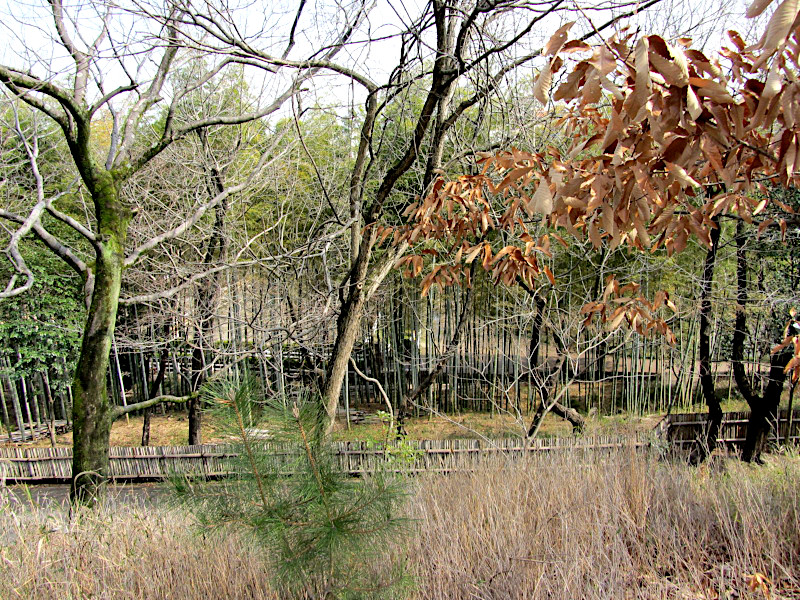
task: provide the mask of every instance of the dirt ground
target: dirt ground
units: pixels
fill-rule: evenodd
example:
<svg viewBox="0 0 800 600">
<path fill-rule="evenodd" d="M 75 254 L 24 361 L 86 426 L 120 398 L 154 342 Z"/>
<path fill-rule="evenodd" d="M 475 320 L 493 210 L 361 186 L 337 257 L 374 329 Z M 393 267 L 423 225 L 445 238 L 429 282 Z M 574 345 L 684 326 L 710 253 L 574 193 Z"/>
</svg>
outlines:
<svg viewBox="0 0 800 600">
<path fill-rule="evenodd" d="M 409 439 L 499 438 L 522 436 L 530 422 L 530 415 L 516 416 L 503 412 L 490 413 L 464 412 L 460 414 L 423 416 L 409 419 L 405 424 L 405 430 Z M 611 417 L 588 417 L 585 435 L 622 435 L 651 429 L 660 421 L 661 415 L 638 417 L 619 415 Z M 176 412 L 163 415 L 154 415 L 151 420 L 151 446 L 186 445 L 188 433 L 188 420 L 185 413 Z M 373 417 L 365 423 L 347 425 L 342 422 L 337 423 L 334 433 L 334 440 L 365 440 L 380 441 L 386 437 L 387 426 Z M 112 427 L 110 442 L 112 446 L 140 446 L 143 419 L 140 415 L 116 421 Z M 202 434 L 203 443 L 224 443 L 235 438 L 234 433 L 213 414 L 206 414 L 203 419 Z M 540 431 L 541 436 L 563 436 L 572 434 L 570 425 L 556 416 L 548 415 Z M 71 446 L 73 433 L 69 432 L 55 437 L 58 446 Z M 27 447 L 50 447 L 50 438 L 44 437 L 23 445 Z M 270 423 L 262 423 L 256 427 L 269 431 Z M 367 414 L 373 413 L 377 408 L 367 407 Z"/>
</svg>

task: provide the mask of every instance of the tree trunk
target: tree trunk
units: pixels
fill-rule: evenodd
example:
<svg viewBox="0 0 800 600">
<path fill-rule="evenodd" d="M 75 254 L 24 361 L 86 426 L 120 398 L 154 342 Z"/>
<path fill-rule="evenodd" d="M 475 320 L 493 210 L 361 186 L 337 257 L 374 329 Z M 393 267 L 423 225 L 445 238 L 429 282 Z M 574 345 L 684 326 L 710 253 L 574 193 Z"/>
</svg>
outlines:
<svg viewBox="0 0 800 600">
<path fill-rule="evenodd" d="M 343 381 L 348 371 L 349 360 L 360 330 L 361 318 L 366 300 L 360 288 L 348 298 L 342 306 L 337 323 L 337 334 L 332 351 L 326 374 L 325 382 L 322 388 L 322 399 L 328 420 L 326 428 L 326 434 L 330 433 L 333 429 L 339 397 Z"/>
<path fill-rule="evenodd" d="M 747 267 L 743 221 L 738 221 L 736 233 L 737 255 L 737 298 L 735 322 L 732 344 L 732 366 L 737 387 L 750 407 L 751 413 L 748 424 L 745 442 L 742 451 L 742 460 L 746 462 L 760 462 L 760 455 L 765 446 L 770 427 L 770 422 L 775 420 L 786 375 L 784 369 L 791 357 L 791 353 L 786 350 L 771 355 L 769 377 L 763 397 L 757 395 L 744 369 L 744 344 L 747 332 L 745 307 L 747 303 Z"/>
<path fill-rule="evenodd" d="M 122 271 L 122 255 L 113 256 L 111 252 L 105 252 L 103 257 L 98 256 L 95 286 L 73 384 L 73 472 L 71 484 L 71 500 L 93 504 L 108 471 L 108 458 L 111 423 L 111 411 L 106 384 L 106 375 L 109 363 L 109 355 L 116 316 Z"/>
<path fill-rule="evenodd" d="M 569 408 L 554 400 L 550 401 L 551 392 L 547 387 L 547 380 L 553 378 L 553 392 L 558 385 L 563 370 L 567 363 L 565 354 L 561 359 L 555 371 L 546 377 L 542 377 L 542 382 L 537 384 L 541 400 L 527 433 L 528 438 L 535 437 L 544 419 L 548 412 L 552 412 L 561 418 L 569 422 L 575 432 L 581 432 L 585 426 L 585 419 L 575 409 Z M 544 374 L 539 374 L 540 377 Z"/>
<path fill-rule="evenodd" d="M 746 314 L 747 294 L 747 269 L 744 228 L 742 221 L 738 221 L 735 240 L 737 245 L 737 296 L 731 354 L 734 377 L 738 388 L 744 399 L 752 409 L 754 405 L 760 401 L 755 395 L 750 380 L 746 375 L 743 362 L 744 358 L 744 346 L 747 334 Z"/>
<path fill-rule="evenodd" d="M 548 412 L 552 412 L 561 418 L 567 420 L 578 433 L 585 427 L 585 419 L 576 410 L 567 407 L 556 401 L 550 401 L 551 392 L 547 388 L 548 379 L 553 378 L 553 389 L 557 386 L 563 369 L 566 364 L 566 350 L 561 344 L 557 344 L 562 353 L 562 357 L 555 371 L 546 376 L 543 370 L 538 368 L 541 331 L 546 300 L 518 277 L 517 282 L 534 300 L 536 307 L 529 350 L 529 367 L 541 399 L 540 403 L 535 413 L 527 434 L 529 438 L 535 436 Z M 538 369 L 538 373 L 534 372 Z"/>
<path fill-rule="evenodd" d="M 530 438 L 534 437 L 540 428 L 544 418 L 549 411 L 570 423 L 576 433 L 580 433 L 585 428 L 585 420 L 583 416 L 574 409 L 567 407 L 556 401 L 551 402 L 547 399 L 549 395 L 544 387 L 541 388 L 542 394 L 542 401 L 537 409 L 528 431 L 527 436 Z"/>
<path fill-rule="evenodd" d="M 360 330 L 361 320 L 367 297 L 364 288 L 373 246 L 376 240 L 375 227 L 371 227 L 368 234 L 361 238 L 358 254 L 345 283 L 347 287 L 347 295 L 342 303 L 337 323 L 337 334 L 328 365 L 324 384 L 322 388 L 322 402 L 327 415 L 326 435 L 330 434 L 334 426 L 337 407 L 343 381 L 347 374 L 350 357 Z"/>
<path fill-rule="evenodd" d="M 198 397 L 190 399 L 187 405 L 188 413 L 188 445 L 198 445 L 202 443 L 201 437 L 202 413 L 201 399 Z M 192 391 L 197 390 L 203 381 L 204 357 L 202 348 L 194 348 L 192 355 Z"/>
<path fill-rule="evenodd" d="M 443 370 L 447 363 L 457 350 L 459 345 L 468 321 L 468 315 L 471 307 L 474 286 L 468 287 L 464 297 L 459 319 L 450 342 L 434 366 L 414 390 L 404 396 L 401 402 L 401 411 L 405 417 L 406 406 L 409 404 L 416 406 L 419 397 L 423 395 Z M 470 270 L 470 280 L 474 281 L 476 263 L 473 261 Z"/>
<path fill-rule="evenodd" d="M 715 449 L 723 415 L 719 399 L 716 395 L 711 369 L 710 326 L 710 317 L 712 309 L 711 296 L 716 256 L 721 232 L 718 216 L 714 218 L 717 228 L 710 230 L 711 248 L 707 251 L 701 281 L 701 295 L 699 337 L 699 373 L 701 389 L 709 411 L 704 440 L 699 446 L 692 458 L 692 463 L 699 463 L 705 460 Z"/>
<path fill-rule="evenodd" d="M 192 355 L 193 391 L 196 391 L 205 379 L 205 364 L 204 348 L 212 334 L 214 315 L 218 296 L 219 274 L 215 273 L 202 285 L 198 286 L 195 296 L 199 328 L 199 342 Z M 203 264 L 210 265 L 223 257 L 227 247 L 227 239 L 224 231 L 228 205 L 227 199 L 215 207 L 215 220 L 213 229 L 207 244 Z M 192 398 L 188 404 L 188 445 L 201 445 L 202 409 L 202 399 L 198 396 Z M 224 172 L 212 165 L 207 183 L 209 195 L 213 196 L 224 192 Z M 201 136 L 210 164 L 214 164 L 207 143 L 204 129 Z"/>
<path fill-rule="evenodd" d="M 130 211 L 119 203 L 113 177 L 107 172 L 96 174 L 94 200 L 98 220 L 94 287 L 72 386 L 73 404 L 73 462 L 70 495 L 72 501 L 93 504 L 108 473 L 109 438 L 112 421 L 112 408 L 109 401 L 107 383 L 110 351 L 118 307 L 124 256 L 123 251 Z"/>
<path fill-rule="evenodd" d="M 748 423 L 746 437 L 742 452 L 742 460 L 746 462 L 760 462 L 760 455 L 766 448 L 768 437 L 773 424 L 777 423 L 777 418 L 781 395 L 786 377 L 785 368 L 793 354 L 790 350 L 785 349 L 771 356 L 769 377 L 763 398 L 758 402 L 751 406 L 751 413 Z"/>
<path fill-rule="evenodd" d="M 540 360 L 541 332 L 543 321 L 543 315 L 546 302 L 540 295 L 536 295 L 534 299 L 536 310 L 533 320 L 530 340 L 528 362 L 528 367 L 531 374 L 538 368 Z"/>
<path fill-rule="evenodd" d="M 154 398 L 158 395 L 158 391 L 164 380 L 167 360 L 167 350 L 162 350 L 159 365 L 159 369 L 156 378 L 151 385 L 149 390 L 148 399 Z M 143 425 L 141 442 L 141 446 L 149 446 L 150 442 L 150 425 L 152 408 L 144 408 L 144 414 Z"/>
<path fill-rule="evenodd" d="M 214 315 L 214 309 L 216 302 L 218 281 L 216 276 L 212 276 L 208 287 L 202 286 L 198 287 L 196 294 L 196 299 L 198 314 L 198 337 L 197 344 L 192 353 L 192 391 L 197 391 L 205 379 L 206 357 L 204 348 L 213 335 Z M 202 399 L 198 396 L 188 401 L 188 445 L 198 445 L 202 443 L 201 433 L 202 421 Z"/>
</svg>

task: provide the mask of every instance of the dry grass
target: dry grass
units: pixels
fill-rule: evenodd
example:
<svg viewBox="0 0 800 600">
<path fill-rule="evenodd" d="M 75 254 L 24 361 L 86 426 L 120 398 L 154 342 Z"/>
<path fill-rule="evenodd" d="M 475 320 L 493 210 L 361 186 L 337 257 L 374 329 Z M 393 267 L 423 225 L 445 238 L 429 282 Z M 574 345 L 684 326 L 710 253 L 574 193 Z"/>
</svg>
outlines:
<svg viewBox="0 0 800 600">
<path fill-rule="evenodd" d="M 245 538 L 229 533 L 213 536 L 199 536 L 191 529 L 189 516 L 178 511 L 144 506 L 117 506 L 110 504 L 97 510 L 87 510 L 69 520 L 65 510 L 32 509 L 8 503 L 3 507 L 0 503 L 0 598 L 7 600 L 163 599 L 184 600 L 222 598 L 236 600 L 269 598 L 268 577 L 262 551 Z"/>
<path fill-rule="evenodd" d="M 426 479 L 417 492 L 413 511 L 421 524 L 410 551 L 417 574 L 424 583 L 420 596 L 428 599 L 453 598 L 764 598 L 762 592 L 749 593 L 745 577 L 759 572 L 772 579 L 771 598 L 800 598 L 800 464 L 797 458 L 759 469 L 731 462 L 724 471 L 695 470 L 682 465 L 659 464 L 652 458 L 623 453 L 612 457 L 578 460 L 572 455 L 542 457 L 509 467 L 483 468 L 474 473 Z"/>
<path fill-rule="evenodd" d="M 759 572 L 769 578 L 770 599 L 800 598 L 800 458 L 774 458 L 766 468 L 721 461 L 701 470 L 659 462 L 654 458 L 624 452 L 609 456 L 549 455 L 511 464 L 482 465 L 472 473 L 426 476 L 413 480 L 408 510 L 417 522 L 406 543 L 409 566 L 418 581 L 413 597 L 423 599 L 581 598 L 588 600 L 615 598 L 765 599 L 764 589 L 749 590 L 746 577 Z M 202 599 L 269 598 L 267 554 L 235 531 L 210 538 L 191 531 L 187 514 L 163 506 L 112 504 L 69 520 L 64 511 L 29 507 L 7 500 L 0 508 L 0 598 L 29 600 L 94 598 L 198 600 Z"/>
</svg>

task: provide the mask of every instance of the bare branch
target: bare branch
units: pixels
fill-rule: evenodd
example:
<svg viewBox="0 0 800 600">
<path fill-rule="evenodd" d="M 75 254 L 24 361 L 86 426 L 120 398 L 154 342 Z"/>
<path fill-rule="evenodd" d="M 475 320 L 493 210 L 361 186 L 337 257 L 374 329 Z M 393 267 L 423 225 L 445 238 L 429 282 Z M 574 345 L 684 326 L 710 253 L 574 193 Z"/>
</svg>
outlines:
<svg viewBox="0 0 800 600">
<path fill-rule="evenodd" d="M 143 410 L 164 402 L 177 403 L 185 403 L 199 396 L 199 392 L 195 392 L 185 396 L 161 395 L 147 400 L 125 406 L 117 406 L 112 409 L 111 415 L 112 421 L 126 414 L 139 410 Z"/>
<path fill-rule="evenodd" d="M 269 152 L 276 145 L 279 140 L 275 141 L 270 149 L 263 152 L 257 164 L 248 175 L 244 181 L 217 194 L 207 202 L 198 207 L 193 214 L 179 225 L 158 235 L 153 237 L 133 250 L 126 258 L 124 262 L 125 266 L 130 266 L 136 263 L 142 254 L 156 247 L 165 241 L 176 238 L 195 225 L 207 211 L 215 207 L 229 196 L 247 188 L 263 168 L 281 158 L 289 149 L 283 151 L 270 159 Z"/>
</svg>

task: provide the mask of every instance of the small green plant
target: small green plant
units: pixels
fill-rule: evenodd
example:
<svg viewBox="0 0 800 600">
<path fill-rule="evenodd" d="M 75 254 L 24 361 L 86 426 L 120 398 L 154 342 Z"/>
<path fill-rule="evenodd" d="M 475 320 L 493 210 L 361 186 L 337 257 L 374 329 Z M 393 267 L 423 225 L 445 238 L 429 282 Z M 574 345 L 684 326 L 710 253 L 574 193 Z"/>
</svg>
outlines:
<svg viewBox="0 0 800 600">
<path fill-rule="evenodd" d="M 321 403 L 308 394 L 288 401 L 281 399 L 265 399 L 254 379 L 213 382 L 204 389 L 206 400 L 228 416 L 229 423 L 238 440 L 239 476 L 219 483 L 194 484 L 185 480 L 176 482 L 177 497 L 190 504 L 201 528 L 219 529 L 232 526 L 252 533 L 268 552 L 275 590 L 287 598 L 341 599 L 401 597 L 408 586 L 400 556 L 398 542 L 409 529 L 409 522 L 399 511 L 405 494 L 400 477 L 385 477 L 380 473 L 357 480 L 342 472 L 324 434 L 324 414 Z M 269 421 L 273 441 L 267 443 L 252 438 L 247 429 L 264 417 Z"/>
<path fill-rule="evenodd" d="M 366 447 L 370 450 L 382 450 L 384 457 L 382 465 L 390 473 L 413 468 L 416 464 L 417 458 L 425 453 L 409 440 L 405 433 L 396 432 L 394 427 L 395 421 L 390 413 L 379 410 L 375 414 L 383 426 L 383 430 L 378 437 L 366 441 Z M 393 440 L 391 435 L 395 436 Z"/>
</svg>

